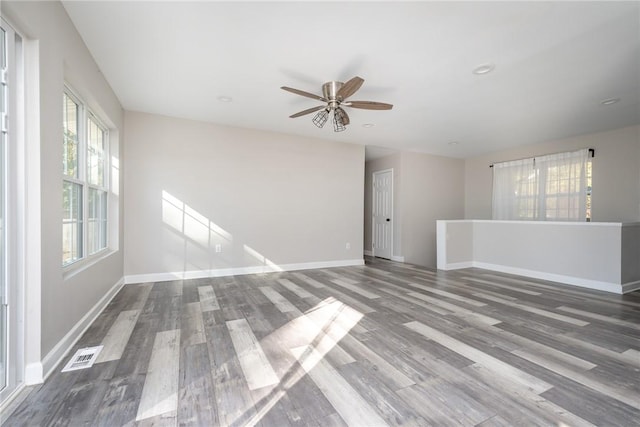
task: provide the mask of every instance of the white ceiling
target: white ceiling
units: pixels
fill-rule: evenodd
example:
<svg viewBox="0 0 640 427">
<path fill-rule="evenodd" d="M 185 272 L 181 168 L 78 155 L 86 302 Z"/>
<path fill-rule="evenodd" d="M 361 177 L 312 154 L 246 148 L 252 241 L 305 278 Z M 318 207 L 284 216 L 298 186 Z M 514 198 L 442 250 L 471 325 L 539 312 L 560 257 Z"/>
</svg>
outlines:
<svg viewBox="0 0 640 427">
<path fill-rule="evenodd" d="M 514 146 L 600 131 L 640 123 L 640 2 L 256 2 L 229 2 L 63 1 L 64 6 L 125 109 L 400 150 L 416 151 L 465 158 Z M 312 115 L 290 120 L 289 115 L 320 104 L 316 101 L 283 91 L 279 86 L 289 86 L 320 95 L 322 82 L 333 80 L 345 81 L 356 75 L 366 79 L 363 87 L 350 99 L 379 101 L 395 104 L 392 111 L 348 110 L 352 122 L 345 132 L 335 134 L 329 124 L 320 130 L 311 123 Z M 493 73 L 474 75 L 471 70 L 484 63 L 496 64 Z M 600 102 L 608 98 L 621 98 L 618 103 L 605 107 Z M 233 97 L 233 102 L 219 102 L 221 96 Z M 368 128 L 361 127 L 368 122 L 376 126 Z"/>
</svg>

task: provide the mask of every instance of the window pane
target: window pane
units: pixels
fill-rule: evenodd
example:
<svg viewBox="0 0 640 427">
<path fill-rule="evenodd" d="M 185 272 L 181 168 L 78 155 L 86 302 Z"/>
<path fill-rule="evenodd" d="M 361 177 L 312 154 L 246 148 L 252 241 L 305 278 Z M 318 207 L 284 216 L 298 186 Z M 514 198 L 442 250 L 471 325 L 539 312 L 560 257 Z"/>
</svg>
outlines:
<svg viewBox="0 0 640 427">
<path fill-rule="evenodd" d="M 105 178 L 104 174 L 105 166 L 105 132 L 92 118 L 88 118 L 88 124 L 87 159 L 87 179 L 90 184 L 105 187 Z"/>
<path fill-rule="evenodd" d="M 79 118 L 78 120 L 79 110 L 78 105 L 66 94 L 63 95 L 63 128 L 64 132 L 63 139 L 63 174 L 72 177 L 77 178 L 79 173 L 78 168 L 78 152 Z"/>
<path fill-rule="evenodd" d="M 89 188 L 88 221 L 87 233 L 88 241 L 88 253 L 92 254 L 106 248 L 107 242 L 107 192 L 99 190 L 93 188 Z"/>
<path fill-rule="evenodd" d="M 82 185 L 65 181 L 63 184 L 63 254 L 62 261 L 64 265 L 74 262 L 82 257 Z"/>
</svg>

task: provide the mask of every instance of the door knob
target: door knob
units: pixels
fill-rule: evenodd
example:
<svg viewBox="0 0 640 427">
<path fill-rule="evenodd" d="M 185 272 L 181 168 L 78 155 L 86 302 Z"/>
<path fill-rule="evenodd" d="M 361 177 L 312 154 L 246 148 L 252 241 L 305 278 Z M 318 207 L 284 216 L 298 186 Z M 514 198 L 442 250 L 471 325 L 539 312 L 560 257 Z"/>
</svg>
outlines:
<svg viewBox="0 0 640 427">
<path fill-rule="evenodd" d="M 389 222 L 390 222 L 390 218 L 387 218 L 386 221 Z"/>
</svg>

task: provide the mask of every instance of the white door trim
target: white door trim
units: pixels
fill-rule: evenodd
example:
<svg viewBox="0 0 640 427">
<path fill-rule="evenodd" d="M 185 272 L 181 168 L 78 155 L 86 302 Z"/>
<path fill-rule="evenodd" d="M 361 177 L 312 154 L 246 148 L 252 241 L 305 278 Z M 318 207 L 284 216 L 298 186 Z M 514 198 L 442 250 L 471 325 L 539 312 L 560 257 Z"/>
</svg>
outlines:
<svg viewBox="0 0 640 427">
<path fill-rule="evenodd" d="M 376 197 L 375 185 L 376 179 L 376 175 L 384 173 L 390 173 L 391 178 L 390 193 L 391 206 L 390 213 L 391 224 L 390 231 L 390 259 L 394 259 L 394 234 L 393 232 L 395 224 L 394 213 L 394 168 L 382 169 L 384 170 L 374 171 L 372 174 L 372 243 L 371 255 L 375 257 L 375 220 L 374 209 Z"/>
</svg>

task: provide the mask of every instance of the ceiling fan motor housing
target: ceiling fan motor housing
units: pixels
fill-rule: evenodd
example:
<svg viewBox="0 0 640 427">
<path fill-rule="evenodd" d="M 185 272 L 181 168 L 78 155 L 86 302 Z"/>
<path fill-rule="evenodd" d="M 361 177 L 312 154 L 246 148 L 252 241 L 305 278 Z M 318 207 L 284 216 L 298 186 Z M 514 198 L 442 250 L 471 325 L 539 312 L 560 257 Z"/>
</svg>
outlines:
<svg viewBox="0 0 640 427">
<path fill-rule="evenodd" d="M 344 84 L 343 82 L 334 81 L 330 81 L 323 84 L 322 88 L 323 96 L 329 103 L 330 107 L 333 109 L 337 108 L 342 100 L 337 98 L 337 94 L 340 89 Z"/>
</svg>

